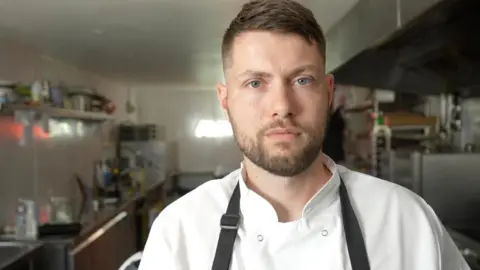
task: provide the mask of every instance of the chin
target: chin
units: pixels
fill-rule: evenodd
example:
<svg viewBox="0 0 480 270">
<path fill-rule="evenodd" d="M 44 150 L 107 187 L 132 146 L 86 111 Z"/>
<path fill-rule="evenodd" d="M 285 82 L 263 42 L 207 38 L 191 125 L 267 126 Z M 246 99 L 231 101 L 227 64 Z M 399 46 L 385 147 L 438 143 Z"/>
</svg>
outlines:
<svg viewBox="0 0 480 270">
<path fill-rule="evenodd" d="M 270 151 L 268 154 L 268 156 L 272 159 L 295 160 L 301 155 L 301 151 L 295 150 L 296 151 L 288 150 L 276 150 L 274 151 Z"/>
<path fill-rule="evenodd" d="M 271 147 L 267 147 L 269 148 L 269 152 L 273 154 L 275 153 L 279 153 L 283 155 L 295 155 L 300 153 L 306 147 L 302 144 L 303 145 L 291 143 L 287 143 L 281 142 L 283 143 L 277 143 Z"/>
</svg>

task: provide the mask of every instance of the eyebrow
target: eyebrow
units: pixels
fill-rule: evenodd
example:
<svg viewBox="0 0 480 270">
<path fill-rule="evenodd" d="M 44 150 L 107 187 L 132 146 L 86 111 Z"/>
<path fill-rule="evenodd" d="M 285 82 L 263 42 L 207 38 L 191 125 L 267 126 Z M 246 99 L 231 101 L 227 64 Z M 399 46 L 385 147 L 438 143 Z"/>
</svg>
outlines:
<svg viewBox="0 0 480 270">
<path fill-rule="evenodd" d="M 252 76 L 264 78 L 272 77 L 272 74 L 263 71 L 251 70 L 250 69 L 241 73 L 236 77 L 239 78 L 246 76 Z M 313 64 L 305 64 L 307 65 L 303 65 L 296 68 L 290 72 L 290 76 L 294 76 L 301 73 L 307 71 L 312 70 L 314 71 L 318 69 L 318 66 Z"/>
<path fill-rule="evenodd" d="M 251 76 L 265 78 L 273 76 L 270 73 L 261 71 L 251 70 L 246 70 L 238 75 L 237 78 L 239 78 L 247 76 Z"/>
<path fill-rule="evenodd" d="M 291 72 L 292 75 L 296 75 L 303 72 L 308 71 L 317 71 L 318 67 L 317 65 L 311 64 L 305 64 L 307 65 L 303 65 L 296 68 Z"/>
</svg>

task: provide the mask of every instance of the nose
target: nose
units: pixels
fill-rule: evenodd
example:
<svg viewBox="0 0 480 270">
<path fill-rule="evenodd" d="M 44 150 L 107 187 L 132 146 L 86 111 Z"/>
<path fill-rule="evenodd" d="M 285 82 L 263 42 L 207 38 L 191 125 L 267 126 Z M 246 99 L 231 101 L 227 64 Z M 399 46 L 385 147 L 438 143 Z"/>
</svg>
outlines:
<svg viewBox="0 0 480 270">
<path fill-rule="evenodd" d="M 271 113 L 272 117 L 281 119 L 290 117 L 294 116 L 294 99 L 292 91 L 289 86 L 281 83 L 278 87 L 276 87 L 270 91 L 269 96 L 271 107 Z"/>
</svg>

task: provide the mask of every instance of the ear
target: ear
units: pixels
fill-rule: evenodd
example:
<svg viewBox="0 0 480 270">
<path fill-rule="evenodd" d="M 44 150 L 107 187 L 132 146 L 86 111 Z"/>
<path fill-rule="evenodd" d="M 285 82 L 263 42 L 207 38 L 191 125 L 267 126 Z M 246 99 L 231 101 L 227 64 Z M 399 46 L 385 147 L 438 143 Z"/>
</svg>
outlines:
<svg viewBox="0 0 480 270">
<path fill-rule="evenodd" d="M 226 113 L 228 109 L 227 100 L 227 88 L 225 84 L 219 83 L 216 85 L 217 91 L 217 97 L 220 105 L 223 111 Z"/>
<path fill-rule="evenodd" d="M 334 76 L 331 74 L 327 74 L 325 78 L 326 88 L 328 96 L 328 104 L 330 108 L 333 104 L 334 95 L 335 87 Z"/>
</svg>

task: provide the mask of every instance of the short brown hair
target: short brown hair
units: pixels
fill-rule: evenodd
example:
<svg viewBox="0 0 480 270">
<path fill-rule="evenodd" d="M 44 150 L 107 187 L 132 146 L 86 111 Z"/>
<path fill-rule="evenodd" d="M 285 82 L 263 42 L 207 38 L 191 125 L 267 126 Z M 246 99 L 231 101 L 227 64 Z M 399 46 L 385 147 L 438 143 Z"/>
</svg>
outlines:
<svg viewBox="0 0 480 270">
<path fill-rule="evenodd" d="M 292 0 L 252 0 L 244 5 L 236 17 L 232 20 L 223 37 L 222 46 L 222 58 L 225 66 L 225 60 L 229 58 L 235 37 L 244 32 L 251 31 L 271 31 L 275 32 L 296 34 L 302 36 L 306 41 L 315 43 L 325 62 L 326 47 L 326 43 L 324 34 L 320 26 L 317 22 L 311 10 L 297 2 Z"/>
</svg>

